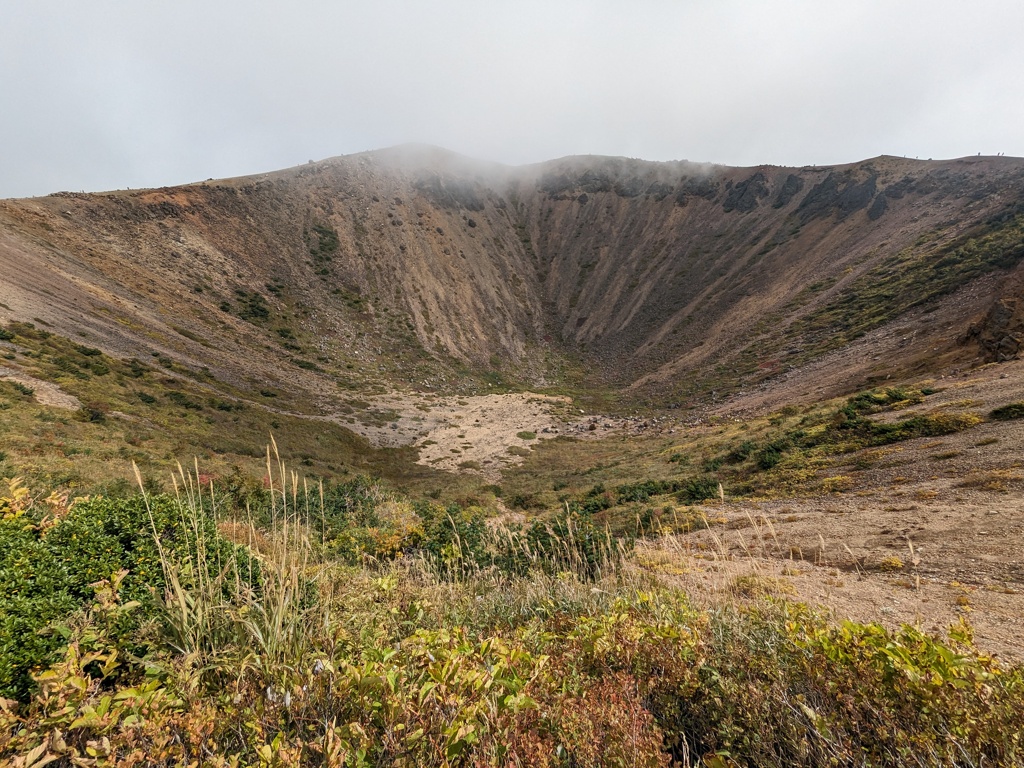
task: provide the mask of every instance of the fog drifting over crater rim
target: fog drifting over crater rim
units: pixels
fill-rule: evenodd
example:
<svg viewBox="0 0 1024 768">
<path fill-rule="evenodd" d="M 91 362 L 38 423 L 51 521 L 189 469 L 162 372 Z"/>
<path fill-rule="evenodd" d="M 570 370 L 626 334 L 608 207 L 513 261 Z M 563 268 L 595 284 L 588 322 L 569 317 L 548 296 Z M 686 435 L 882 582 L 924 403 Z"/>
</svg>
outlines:
<svg viewBox="0 0 1024 768">
<path fill-rule="evenodd" d="M 1024 25 L 1024 6 L 1017 2 L 841 2 L 644 1 L 632 4 L 578 0 L 484 4 L 453 0 L 424 4 L 388 1 L 365 5 L 310 0 L 297 5 L 268 0 L 149 4 L 104 0 L 86 4 L 62 0 L 43 0 L 9 9 L 0 32 L 0 104 L 0 197 L 24 196 L 54 191 L 164 185 L 266 171 L 326 157 L 412 142 L 443 146 L 463 154 L 513 165 L 578 154 L 624 155 L 652 160 L 686 159 L 732 165 L 843 163 L 883 154 L 941 158 L 975 153 L 1024 155 L 1024 49 L 1017 40 Z"/>
</svg>

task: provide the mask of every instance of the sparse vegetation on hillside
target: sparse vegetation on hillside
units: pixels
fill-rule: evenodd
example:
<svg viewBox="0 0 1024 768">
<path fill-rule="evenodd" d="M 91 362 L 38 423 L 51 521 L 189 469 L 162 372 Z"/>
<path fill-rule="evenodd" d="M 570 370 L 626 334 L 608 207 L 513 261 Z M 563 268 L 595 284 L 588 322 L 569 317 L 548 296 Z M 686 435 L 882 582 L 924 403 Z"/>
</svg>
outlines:
<svg viewBox="0 0 1024 768">
<path fill-rule="evenodd" d="M 506 470 L 503 488 L 512 505 L 524 509 L 549 509 L 566 504 L 619 534 L 702 525 L 680 508 L 724 495 L 730 498 L 781 498 L 846 492 L 856 487 L 856 478 L 845 474 L 852 461 L 855 472 L 871 465 L 870 450 L 914 439 L 954 434 L 984 423 L 981 415 L 968 410 L 933 409 L 899 418 L 903 409 L 925 405 L 934 388 L 909 386 L 865 391 L 848 398 L 803 408 L 787 407 L 765 419 L 729 424 L 691 434 L 684 442 L 655 437 L 592 443 L 569 437 L 541 443 L 521 467 Z"/>
<path fill-rule="evenodd" d="M 1002 406 L 993 410 L 989 413 L 989 418 L 1000 421 L 1014 420 L 1024 418 L 1024 403 L 1012 403 L 1005 406 Z"/>
<path fill-rule="evenodd" d="M 385 160 L 379 165 L 352 158 L 316 168 L 281 172 L 273 183 L 238 180 L 104 196 L 54 197 L 0 204 L 0 221 L 33 264 L 23 274 L 49 274 L 52 256 L 87 253 L 52 299 L 51 331 L 73 336 L 80 329 L 75 308 L 112 279 L 132 300 L 97 303 L 88 345 L 110 351 L 153 339 L 178 365 L 199 354 L 220 379 L 242 378 L 247 367 L 264 381 L 295 359 L 318 366 L 295 382 L 295 399 L 311 401 L 327 380 L 344 379 L 350 387 L 387 387 L 393 382 L 433 391 L 555 386 L 591 392 L 643 380 L 638 396 L 653 403 L 691 405 L 714 394 L 719 397 L 808 362 L 926 304 L 941 312 L 941 298 L 995 271 L 1015 269 L 1020 261 L 1024 170 L 1017 161 L 917 164 L 884 157 L 829 172 L 824 180 L 816 169 L 735 169 L 608 158 L 567 159 L 513 173 L 505 183 L 465 169 L 440 175 L 430 162 L 404 176 Z M 970 356 L 936 331 L 942 323 L 922 324 L 922 343 L 960 359 Z M 967 298 L 977 312 L 989 309 L 980 293 Z M 889 355 L 886 362 L 903 365 L 902 356 Z"/>
<path fill-rule="evenodd" d="M 129 480 L 128 463 L 135 460 L 147 475 L 169 471 L 176 461 L 200 454 L 213 475 L 228 475 L 235 465 L 253 472 L 261 465 L 262 452 L 252 450 L 272 430 L 281 440 L 286 458 L 325 478 L 340 478 L 365 473 L 386 477 L 401 485 L 438 484 L 439 473 L 414 464 L 411 448 L 375 449 L 340 425 L 302 418 L 306 405 L 296 402 L 293 391 L 263 388 L 255 392 L 215 379 L 204 369 L 188 368 L 154 353 L 148 363 L 136 358 L 118 360 L 26 322 L 7 325 L 9 347 L 22 370 L 40 380 L 52 382 L 78 401 L 73 410 L 36 403 L 34 389 L 18 381 L 0 381 L 5 449 L 11 471 L 31 482 L 85 493 L 103 489 L 108 482 Z"/>
<path fill-rule="evenodd" d="M 808 357 L 843 345 L 914 307 L 931 301 L 992 270 L 1008 270 L 1024 260 L 1024 216 L 1013 208 L 988 219 L 951 240 L 935 244 L 927 242 L 915 244 L 885 259 L 878 265 L 839 290 L 834 300 L 797 322 L 788 333 L 792 340 L 801 342 Z"/>
</svg>

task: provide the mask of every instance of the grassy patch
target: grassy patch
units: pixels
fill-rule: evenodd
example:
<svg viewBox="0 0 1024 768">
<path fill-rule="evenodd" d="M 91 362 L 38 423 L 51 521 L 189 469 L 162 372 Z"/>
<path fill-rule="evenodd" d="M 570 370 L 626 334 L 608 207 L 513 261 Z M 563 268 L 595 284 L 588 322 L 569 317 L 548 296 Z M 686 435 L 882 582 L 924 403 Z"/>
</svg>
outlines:
<svg viewBox="0 0 1024 768">
<path fill-rule="evenodd" d="M 80 414 L 37 404 L 33 388 L 11 381 L 0 381 L 0 428 L 4 432 L 8 471 L 31 482 L 87 493 L 115 481 L 131 479 L 130 460 L 135 460 L 147 473 L 167 476 L 177 463 L 198 455 L 215 475 L 226 475 L 235 466 L 259 474 L 264 452 L 257 449 L 273 432 L 286 461 L 304 465 L 309 473 L 326 478 L 343 478 L 363 473 L 381 476 L 413 491 L 441 487 L 454 498 L 469 489 L 469 480 L 416 464 L 414 448 L 375 449 L 362 438 L 336 424 L 278 412 L 295 406 L 291 392 L 264 387 L 249 392 L 173 363 L 173 370 L 132 359 L 117 359 L 27 323 L 11 323 L 7 328 L 28 375 L 52 382 L 84 404 Z M 392 419 L 397 413 L 373 414 L 377 420 Z"/>
</svg>

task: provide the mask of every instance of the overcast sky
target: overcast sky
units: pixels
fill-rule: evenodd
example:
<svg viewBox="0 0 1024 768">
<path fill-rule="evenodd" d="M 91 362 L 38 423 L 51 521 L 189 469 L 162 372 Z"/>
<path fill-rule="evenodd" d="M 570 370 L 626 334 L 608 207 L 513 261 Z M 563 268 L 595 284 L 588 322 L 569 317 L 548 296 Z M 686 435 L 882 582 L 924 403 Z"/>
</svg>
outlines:
<svg viewBox="0 0 1024 768">
<path fill-rule="evenodd" d="M 946 158 L 979 153 L 1024 156 L 1024 2 L 1017 0 L 439 0 L 415 2 L 391 0 L 6 0 L 0 24 L 0 197 L 163 185 L 261 172 L 333 156 L 409 142 L 437 144 L 471 156 L 517 164 L 576 154 L 611 154 L 658 160 L 685 159 L 734 165 L 839 163 L 885 154 Z"/>
</svg>

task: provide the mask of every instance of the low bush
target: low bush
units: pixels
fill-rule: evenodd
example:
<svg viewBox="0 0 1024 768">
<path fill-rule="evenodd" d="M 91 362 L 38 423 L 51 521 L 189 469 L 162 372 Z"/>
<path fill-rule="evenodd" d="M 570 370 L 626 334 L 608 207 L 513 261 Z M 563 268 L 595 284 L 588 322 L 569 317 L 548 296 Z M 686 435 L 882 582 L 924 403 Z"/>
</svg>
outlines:
<svg viewBox="0 0 1024 768">
<path fill-rule="evenodd" d="M 989 419 L 999 421 L 1014 420 L 1024 418 L 1024 403 L 1020 402 L 1016 402 L 991 410 L 988 416 Z"/>
<path fill-rule="evenodd" d="M 203 405 L 193 400 L 185 393 L 178 391 L 171 390 L 166 393 L 166 397 L 174 404 L 181 407 L 192 410 L 203 410 Z"/>
<path fill-rule="evenodd" d="M 719 481 L 714 475 L 705 475 L 693 478 L 686 482 L 679 494 L 679 499 L 689 504 L 697 503 L 717 497 L 719 493 Z"/>
<path fill-rule="evenodd" d="M 1 498 L 0 598 L 7 618 L 15 597 L 34 599 L 34 614 L 48 611 L 57 634 L 22 633 L 57 643 L 23 666 L 29 681 L 9 690 L 21 703 L 0 700 L 0 761 L 29 765 L 483 765 L 792 766 L 796 768 L 1015 765 L 1024 761 L 1024 672 L 977 652 L 965 624 L 952 628 L 947 642 L 907 626 L 897 630 L 832 620 L 803 606 L 778 600 L 784 583 L 762 577 L 734 583 L 746 606 L 695 607 L 681 591 L 660 586 L 623 563 L 629 552 L 584 517 L 572 514 L 522 527 L 486 526 L 475 510 L 411 503 L 361 479 L 323 492 L 323 533 L 383 527 L 387 517 L 414 512 L 422 558 L 403 557 L 351 567 L 313 557 L 313 515 L 281 481 L 264 502 L 275 525 L 263 530 L 223 520 L 259 552 L 258 585 L 221 595 L 223 565 L 243 552 L 220 539 L 186 481 L 183 501 L 151 498 L 152 524 L 142 498 L 49 504 L 37 511 L 23 486 L 11 482 Z M 137 630 L 148 617 L 152 628 L 145 649 Z"/>
<path fill-rule="evenodd" d="M 207 569 L 220 571 L 228 563 L 242 559 L 245 573 L 253 572 L 242 551 L 218 537 L 212 518 L 188 519 L 177 499 L 165 496 L 151 497 L 148 507 L 140 495 L 129 498 L 96 498 L 29 509 L 12 510 L 9 501 L 0 523 L 0 696 L 23 698 L 31 688 L 30 672 L 55 661 L 55 655 L 65 642 L 58 626 L 94 598 L 94 585 L 123 572 L 119 590 L 124 599 L 152 606 L 155 596 L 162 596 L 165 586 L 161 551 L 172 562 L 181 564 L 196 578 L 197 542 L 201 542 Z M 131 648 L 130 625 L 124 625 L 118 638 Z"/>
</svg>

